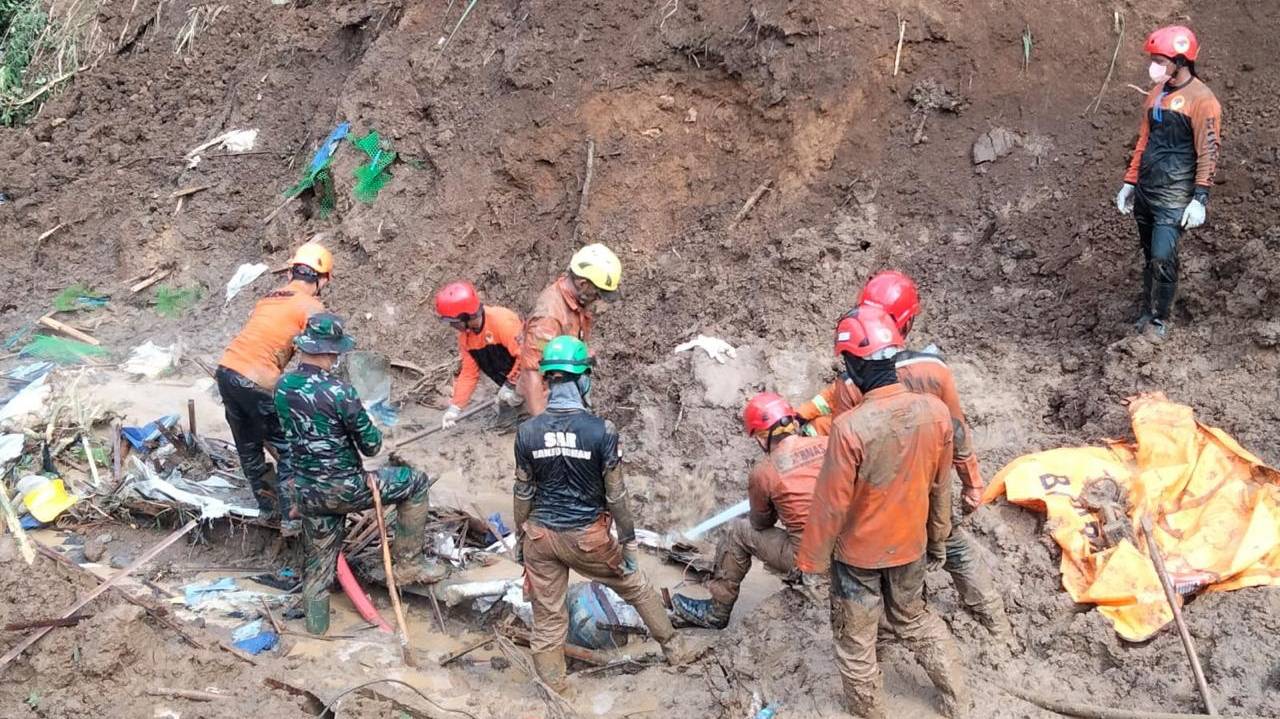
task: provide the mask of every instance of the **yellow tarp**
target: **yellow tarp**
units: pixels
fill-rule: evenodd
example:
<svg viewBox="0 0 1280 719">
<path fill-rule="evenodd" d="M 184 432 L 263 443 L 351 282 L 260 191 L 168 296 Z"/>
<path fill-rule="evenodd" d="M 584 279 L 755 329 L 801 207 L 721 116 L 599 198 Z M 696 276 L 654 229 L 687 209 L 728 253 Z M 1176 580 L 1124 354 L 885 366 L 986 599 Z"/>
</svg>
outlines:
<svg viewBox="0 0 1280 719">
<path fill-rule="evenodd" d="M 1061 565 L 1064 587 L 1076 602 L 1096 604 L 1125 640 L 1145 640 L 1173 619 L 1150 559 L 1138 521 L 1145 514 L 1151 517 L 1156 541 L 1175 585 L 1182 595 L 1202 590 L 1221 591 L 1263 585 L 1280 586 L 1280 472 L 1266 466 L 1221 430 L 1196 423 L 1191 407 L 1170 402 L 1160 393 L 1131 398 L 1129 406 L 1136 443 L 1113 442 L 1107 447 L 1064 448 L 1023 456 L 998 472 L 985 494 L 988 501 L 1004 494 L 1010 502 L 1047 513 L 1049 530 L 1063 551 Z M 1129 525 L 1137 546 L 1126 539 L 1108 548 L 1096 550 L 1089 540 L 1101 532 L 1100 517 L 1078 500 L 1087 481 L 1110 476 L 1127 493 Z"/>
</svg>

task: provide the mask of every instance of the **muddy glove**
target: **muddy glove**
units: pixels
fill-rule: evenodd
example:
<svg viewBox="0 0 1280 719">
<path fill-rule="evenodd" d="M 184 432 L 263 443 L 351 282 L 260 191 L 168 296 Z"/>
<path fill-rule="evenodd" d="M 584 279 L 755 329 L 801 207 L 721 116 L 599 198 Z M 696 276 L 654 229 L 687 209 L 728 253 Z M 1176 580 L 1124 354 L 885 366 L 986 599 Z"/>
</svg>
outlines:
<svg viewBox="0 0 1280 719">
<path fill-rule="evenodd" d="M 1188 229 L 1194 229 L 1199 227 L 1204 224 L 1206 217 L 1206 206 L 1198 199 L 1193 199 L 1187 206 L 1184 211 L 1180 223 L 1183 228 Z"/>
<path fill-rule="evenodd" d="M 442 417 L 441 424 L 441 429 L 448 429 L 456 425 L 462 412 L 461 408 L 451 404 L 447 408 Z"/>
<path fill-rule="evenodd" d="M 512 384 L 506 383 L 500 389 L 497 394 L 497 401 L 510 407 L 519 407 L 524 401 Z"/>
<path fill-rule="evenodd" d="M 1133 205 L 1133 197 L 1135 190 L 1135 185 L 1126 182 L 1116 197 L 1116 204 L 1117 208 L 1122 215 L 1127 215 L 1131 214 Z"/>
<path fill-rule="evenodd" d="M 974 487 L 962 487 L 962 509 L 967 514 L 976 511 L 981 504 L 984 492 L 984 488 Z"/>
<path fill-rule="evenodd" d="M 942 568 L 946 561 L 946 546 L 945 541 L 942 542 L 930 543 L 927 550 L 927 562 L 926 567 L 927 571 L 934 571 Z"/>
<path fill-rule="evenodd" d="M 634 541 L 623 544 L 622 549 L 623 561 L 621 570 L 624 577 L 634 573 L 639 570 L 638 559 L 638 544 Z"/>
</svg>

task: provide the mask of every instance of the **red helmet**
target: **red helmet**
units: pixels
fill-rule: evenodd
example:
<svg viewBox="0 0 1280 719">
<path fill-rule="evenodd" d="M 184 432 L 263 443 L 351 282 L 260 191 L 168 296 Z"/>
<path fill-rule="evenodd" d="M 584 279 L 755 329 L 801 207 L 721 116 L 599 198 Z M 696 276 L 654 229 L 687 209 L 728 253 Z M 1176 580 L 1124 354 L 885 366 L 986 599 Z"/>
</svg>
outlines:
<svg viewBox="0 0 1280 719">
<path fill-rule="evenodd" d="M 853 309 L 841 319 L 837 327 L 835 345 L 835 354 L 839 357 L 846 353 L 862 359 L 868 359 L 882 350 L 892 347 L 900 349 L 905 345 L 894 320 L 886 311 L 875 305 L 867 304 Z"/>
<path fill-rule="evenodd" d="M 1188 28 L 1184 26 L 1167 26 L 1155 30 L 1147 38 L 1144 49 L 1147 54 L 1164 56 L 1172 59 L 1182 55 L 1186 60 L 1194 62 L 1198 55 L 1199 45 L 1195 34 Z"/>
<path fill-rule="evenodd" d="M 456 281 L 446 285 L 439 290 L 435 297 L 436 312 L 441 318 L 450 319 L 475 316 L 479 311 L 481 304 L 475 288 L 469 281 Z"/>
<path fill-rule="evenodd" d="M 886 270 L 878 273 L 870 278 L 862 290 L 857 300 L 857 305 L 873 305 L 886 311 L 893 319 L 900 333 L 904 336 L 909 330 L 914 319 L 921 312 L 917 287 L 914 281 L 904 273 L 894 270 Z"/>
<path fill-rule="evenodd" d="M 743 423 L 748 436 L 770 430 L 787 420 L 794 418 L 796 413 L 786 399 L 775 393 L 759 393 L 747 403 L 743 413 Z"/>
</svg>

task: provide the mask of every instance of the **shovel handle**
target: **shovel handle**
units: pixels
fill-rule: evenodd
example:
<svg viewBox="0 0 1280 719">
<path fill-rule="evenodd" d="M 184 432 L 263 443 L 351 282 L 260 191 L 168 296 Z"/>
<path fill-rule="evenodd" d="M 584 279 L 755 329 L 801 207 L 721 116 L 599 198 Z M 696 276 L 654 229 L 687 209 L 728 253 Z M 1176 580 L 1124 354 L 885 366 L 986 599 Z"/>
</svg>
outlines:
<svg viewBox="0 0 1280 719">
<path fill-rule="evenodd" d="M 404 439 L 397 442 L 395 446 L 398 449 L 411 443 L 419 441 L 444 430 L 445 428 L 437 426 L 412 435 Z M 475 405 L 461 414 L 458 418 L 459 421 L 466 419 L 494 405 L 497 400 L 491 399 Z"/>
</svg>

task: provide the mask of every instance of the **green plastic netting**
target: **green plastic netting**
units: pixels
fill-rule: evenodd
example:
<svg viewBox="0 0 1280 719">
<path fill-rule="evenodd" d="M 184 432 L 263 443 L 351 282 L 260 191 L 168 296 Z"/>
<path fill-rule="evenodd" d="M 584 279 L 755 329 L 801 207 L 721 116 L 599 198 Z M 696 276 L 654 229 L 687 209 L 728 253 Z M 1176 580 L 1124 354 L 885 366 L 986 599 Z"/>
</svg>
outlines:
<svg viewBox="0 0 1280 719">
<path fill-rule="evenodd" d="M 95 358 L 107 356 L 109 352 L 104 348 L 65 338 L 46 335 L 38 335 L 20 351 L 23 357 L 37 359 L 52 362 L 63 365 L 80 364 L 90 361 Z"/>
<path fill-rule="evenodd" d="M 371 130 L 366 136 L 352 141 L 354 145 L 369 156 L 371 162 L 357 168 L 353 173 L 357 181 L 353 193 L 357 199 L 367 204 L 375 201 L 379 193 L 392 178 L 389 168 L 397 159 L 397 154 L 384 143 L 377 132 Z"/>
<path fill-rule="evenodd" d="M 54 309 L 59 312 L 68 312 L 80 310 L 91 310 L 100 308 L 106 305 L 108 301 L 108 296 L 96 294 L 90 288 L 81 283 L 76 283 L 60 292 L 54 299 Z"/>
<path fill-rule="evenodd" d="M 180 316 L 199 302 L 203 293 L 200 287 L 175 288 L 167 285 L 162 285 L 157 288 L 154 298 L 156 312 L 164 317 L 175 318 Z"/>
</svg>

